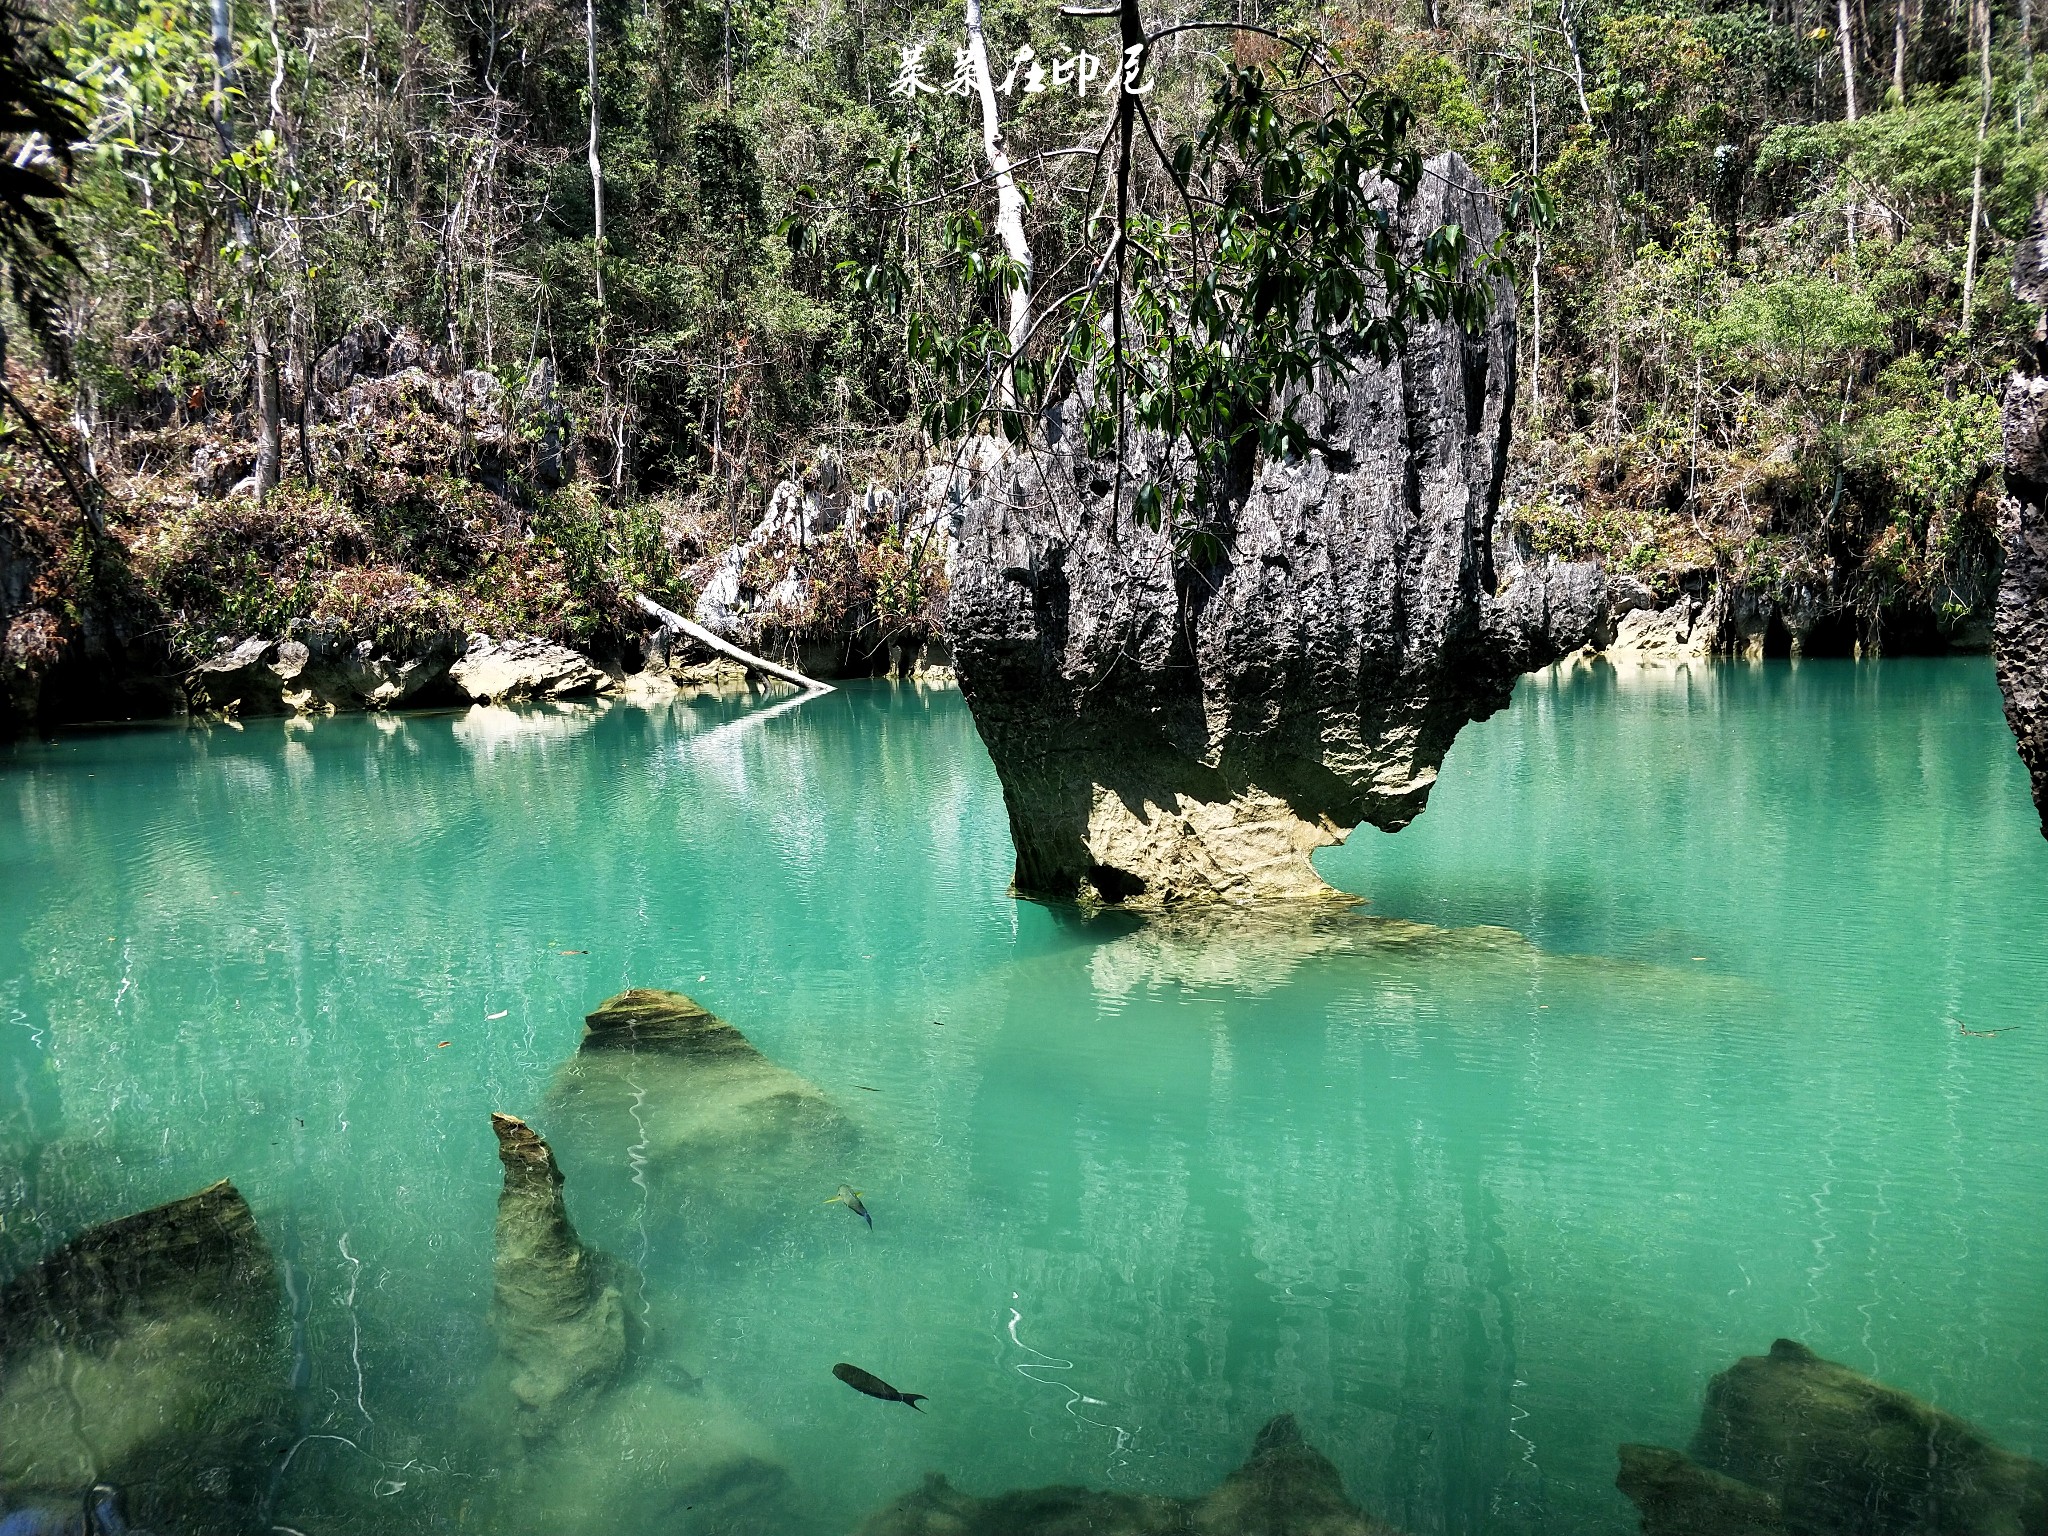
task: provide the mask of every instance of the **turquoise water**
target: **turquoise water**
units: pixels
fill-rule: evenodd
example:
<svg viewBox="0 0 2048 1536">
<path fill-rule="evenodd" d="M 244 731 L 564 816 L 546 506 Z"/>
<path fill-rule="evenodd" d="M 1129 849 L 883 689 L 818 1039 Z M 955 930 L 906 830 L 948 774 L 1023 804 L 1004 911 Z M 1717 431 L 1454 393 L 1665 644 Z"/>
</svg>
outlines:
<svg viewBox="0 0 2048 1536">
<path fill-rule="evenodd" d="M 1366 830 L 1320 864 L 1371 906 L 1311 922 L 1090 922 L 1005 895 L 1011 853 L 997 782 L 958 695 L 859 685 L 780 711 L 738 699 L 71 735 L 0 757 L 0 1273 L 84 1225 L 232 1176 L 285 1266 L 294 1302 L 302 1427 L 328 1436 L 294 1459 L 272 1514 L 318 1536 L 322 1501 L 375 1488 L 382 1530 L 447 1529 L 488 1466 L 457 1424 L 489 1358 L 490 1238 L 499 1177 L 488 1111 L 546 1117 L 547 1088 L 599 1000 L 630 985 L 683 989 L 829 1094 L 867 1130 L 854 1168 L 780 1173 L 728 1191 L 741 1214 L 715 1229 L 653 1206 L 629 1163 L 567 1167 L 569 1207 L 584 1237 L 639 1266 L 648 1302 L 683 1320 L 662 1345 L 763 1430 L 798 1482 L 808 1531 L 842 1532 L 935 1469 L 974 1492 L 1058 1482 L 1192 1494 L 1237 1465 L 1264 1419 L 1291 1410 L 1367 1509 L 1410 1532 L 1628 1532 L 1634 1512 L 1612 1487 L 1618 1441 L 1685 1444 L 1710 1375 L 1784 1334 L 1964 1414 L 2011 1449 L 2048 1457 L 2048 858 L 1985 660 L 1554 672 L 1524 680 L 1511 709 L 1459 737 L 1426 816 L 1397 837 Z M 828 1374 L 843 1359 L 930 1398 L 923 1417 L 855 1395 Z M 821 1201 L 844 1178 L 865 1191 L 875 1230 Z"/>
</svg>

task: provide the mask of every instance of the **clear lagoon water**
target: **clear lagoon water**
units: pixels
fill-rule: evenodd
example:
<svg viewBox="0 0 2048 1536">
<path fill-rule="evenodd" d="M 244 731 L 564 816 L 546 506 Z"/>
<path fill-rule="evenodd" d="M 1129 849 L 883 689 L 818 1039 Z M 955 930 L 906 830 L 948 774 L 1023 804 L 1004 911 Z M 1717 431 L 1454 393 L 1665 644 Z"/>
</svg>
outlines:
<svg viewBox="0 0 2048 1536">
<path fill-rule="evenodd" d="M 568 1207 L 584 1237 L 638 1266 L 644 1303 L 681 1320 L 660 1345 L 766 1432 L 799 1486 L 806 1530 L 841 1533 L 936 1469 L 976 1493 L 1053 1483 L 1194 1494 L 1239 1464 L 1264 1420 L 1291 1411 L 1367 1510 L 1411 1533 L 1629 1532 L 1636 1517 L 1613 1487 L 1618 1442 L 1687 1443 L 1709 1377 L 1782 1334 L 1966 1416 L 2013 1451 L 2048 1452 L 2048 857 L 1984 659 L 1553 671 L 1524 680 L 1510 709 L 1458 738 L 1426 815 L 1395 837 L 1364 829 L 1320 866 L 1371 905 L 1310 920 L 1093 921 L 1006 895 L 1011 855 L 998 784 L 958 694 L 862 684 L 786 709 L 743 698 L 72 734 L 0 755 L 0 1274 L 85 1226 L 231 1177 L 248 1197 L 289 1281 L 304 1431 L 273 1513 L 318 1536 L 323 1489 L 373 1489 L 385 1531 L 453 1529 L 484 1465 L 458 1425 L 490 1358 L 491 1237 L 499 1174 L 488 1111 L 546 1117 L 548 1088 L 600 999 L 634 985 L 687 991 L 862 1124 L 858 1164 L 738 1182 L 718 1225 L 655 1208 L 629 1162 L 566 1166 Z M 923 1417 L 849 1392 L 828 1371 L 844 1359 L 930 1398 Z M 875 1229 L 821 1202 L 844 1179 L 864 1191 Z"/>
</svg>

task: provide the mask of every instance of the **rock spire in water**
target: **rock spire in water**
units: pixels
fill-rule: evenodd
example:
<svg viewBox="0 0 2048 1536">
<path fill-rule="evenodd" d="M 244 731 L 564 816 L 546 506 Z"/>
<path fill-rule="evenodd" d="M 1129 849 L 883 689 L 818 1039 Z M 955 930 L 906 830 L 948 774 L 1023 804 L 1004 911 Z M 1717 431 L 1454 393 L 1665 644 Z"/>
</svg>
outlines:
<svg viewBox="0 0 2048 1536">
<path fill-rule="evenodd" d="M 495 1112 L 491 1118 L 505 1175 L 496 1218 L 492 1326 L 507 1367 L 519 1431 L 526 1438 L 544 1437 L 615 1383 L 626 1361 L 626 1314 L 610 1260 L 582 1243 L 568 1217 L 562 1194 L 562 1176 L 549 1145 L 521 1119 Z"/>
<path fill-rule="evenodd" d="M 1995 644 L 2000 685 L 2021 756 L 2031 774 L 2034 798 L 2048 836 L 2048 311 L 2037 323 L 2032 354 L 2006 383 L 2002 410 L 2005 492 L 2000 504 L 1999 522 L 2004 564 L 1996 609 Z M 2032 229 L 2016 250 L 2013 284 L 2016 296 L 2036 306 L 2048 306 L 2048 199 L 2037 206 Z"/>
<path fill-rule="evenodd" d="M 1418 814 L 1456 731 L 1506 704 L 1515 676 L 1585 642 L 1606 614 L 1600 579 L 1589 567 L 1526 575 L 1497 596 L 1491 541 L 1505 465 L 1515 366 L 1515 295 L 1497 277 L 1485 326 L 1473 336 L 1446 322 L 1415 327 L 1404 353 L 1387 367 L 1367 362 L 1302 403 L 1304 422 L 1330 447 L 1298 460 L 1266 460 L 1231 518 L 1228 555 L 1216 567 L 1195 572 L 1176 560 L 1171 541 L 1113 506 L 1115 467 L 1088 458 L 1067 406 L 1049 447 L 985 470 L 970 486 L 946 621 L 962 688 L 1001 778 L 1017 852 L 1016 887 L 1025 894 L 1162 904 L 1203 896 L 1242 899 L 1326 891 L 1308 857 L 1361 822 L 1397 829 Z M 1436 157 L 1397 217 L 1401 240 L 1412 248 L 1439 226 L 1455 222 L 1482 251 L 1500 230 L 1489 196 L 1459 157 Z"/>
</svg>

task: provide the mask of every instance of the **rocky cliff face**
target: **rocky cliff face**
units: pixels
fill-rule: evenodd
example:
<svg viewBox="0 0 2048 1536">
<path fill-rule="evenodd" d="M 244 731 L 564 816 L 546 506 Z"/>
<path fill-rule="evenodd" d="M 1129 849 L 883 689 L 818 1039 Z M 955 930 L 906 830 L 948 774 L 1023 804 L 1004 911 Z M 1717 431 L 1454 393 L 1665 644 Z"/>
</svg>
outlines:
<svg viewBox="0 0 2048 1536">
<path fill-rule="evenodd" d="M 1332 451 L 1263 465 L 1234 516 L 1227 556 L 1211 569 L 1188 569 L 1164 535 L 1138 526 L 1111 502 L 1114 467 L 1087 458 L 1068 410 L 1046 447 L 980 475 L 968 495 L 946 625 L 960 680 L 1005 788 L 1021 893 L 1161 905 L 1192 898 L 1244 899 L 1325 891 L 1308 858 L 1361 822 L 1397 829 L 1418 814 L 1457 729 L 1504 706 L 1516 675 L 1588 640 L 1608 607 L 1591 568 L 1526 569 L 1504 587 L 1492 565 L 1492 533 L 1504 472 L 1515 363 L 1515 294 L 1497 280 L 1489 322 L 1475 337 L 1443 323 L 1418 329 L 1401 359 L 1329 381 L 1304 410 Z M 1492 207 L 1462 159 L 1442 156 L 1399 212 L 1402 239 L 1417 243 L 1443 223 L 1458 222 L 1481 249 L 1499 229 Z"/>
<path fill-rule="evenodd" d="M 1998 595 L 1995 632 L 1999 680 L 2020 753 L 2031 774 L 2035 801 L 2042 813 L 2044 835 L 2048 835 L 2048 336 L 2044 336 L 2047 320 L 2038 326 L 2031 363 L 2009 379 L 2002 401 L 2006 494 L 2001 500 L 1999 521 L 2005 564 Z M 2048 305 L 2048 201 L 2037 208 L 2032 230 L 2016 251 L 2014 285 L 2018 297 L 2038 305 Z"/>
</svg>

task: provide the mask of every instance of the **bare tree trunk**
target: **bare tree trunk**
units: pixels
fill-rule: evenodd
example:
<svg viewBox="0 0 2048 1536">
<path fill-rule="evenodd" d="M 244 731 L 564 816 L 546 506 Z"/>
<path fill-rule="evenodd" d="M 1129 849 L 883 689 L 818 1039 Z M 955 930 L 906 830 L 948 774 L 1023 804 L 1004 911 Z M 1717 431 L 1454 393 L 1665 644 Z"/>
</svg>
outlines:
<svg viewBox="0 0 2048 1536">
<path fill-rule="evenodd" d="M 1846 120 L 1853 123 L 1858 117 L 1855 71 L 1853 53 L 1853 35 L 1848 0 L 1837 0 L 1839 39 L 1845 97 Z"/>
<path fill-rule="evenodd" d="M 1586 92 L 1583 59 L 1568 0 L 1559 0 L 1560 27 L 1570 53 L 1576 90 L 1583 117 L 1589 127 L 1592 121 L 1589 102 Z"/>
<path fill-rule="evenodd" d="M 606 244 L 603 173 L 600 152 L 600 97 L 595 0 L 585 0 L 587 87 L 589 101 L 587 159 L 593 194 L 593 229 L 592 246 L 594 289 L 599 313 L 594 363 L 600 382 L 605 434 L 614 446 L 609 478 L 615 491 L 622 488 L 624 476 L 623 430 L 614 420 L 616 412 L 608 349 L 608 308 L 604 277 Z"/>
<path fill-rule="evenodd" d="M 270 317 L 260 301 L 251 328 L 251 341 L 254 366 L 258 432 L 254 479 L 256 498 L 260 504 L 278 483 L 281 457 L 281 412 L 278 373 L 272 343 Z"/>
<path fill-rule="evenodd" d="M 1971 330 L 1984 189 L 1983 158 L 1992 101 L 1992 74 L 1989 54 L 1990 50 L 1991 18 L 1988 0 L 1973 0 L 1973 19 L 1978 21 L 1981 89 L 1980 119 L 1977 136 L 1962 307 L 1962 328 L 1966 336 Z"/>
<path fill-rule="evenodd" d="M 1898 105 L 1904 106 L 1906 98 L 1906 77 L 1908 34 L 1908 10 L 1909 0 L 1895 0 L 1894 15 L 1894 29 L 1893 86 Z"/>
<path fill-rule="evenodd" d="M 1532 318 L 1531 417 L 1533 428 L 1540 431 L 1542 424 L 1542 337 L 1543 333 L 1541 275 L 1542 243 L 1539 223 L 1534 235 L 1534 250 L 1531 266 Z M 1540 160 L 1539 124 L 1537 106 L 1536 72 L 1534 68 L 1535 40 L 1532 27 L 1531 44 L 1531 66 L 1528 77 L 1530 128 L 1530 184 L 1533 191 L 1539 184 Z"/>
<path fill-rule="evenodd" d="M 587 156 L 593 194 L 593 269 L 597 302 L 601 313 L 606 305 L 603 262 L 605 239 L 604 186 L 600 152 L 600 105 L 595 0 L 585 0 L 586 34 L 587 89 L 589 98 Z"/>
<path fill-rule="evenodd" d="M 966 0 L 966 33 L 981 106 L 983 148 L 997 192 L 996 232 L 1017 272 L 1007 289 L 1009 357 L 1000 380 L 999 401 L 1004 410 L 1013 409 L 1017 403 L 1014 369 L 1031 329 L 1030 283 L 1033 263 L 1023 224 L 1024 199 L 1015 181 L 1003 142 L 982 23 L 981 0 Z"/>
</svg>

